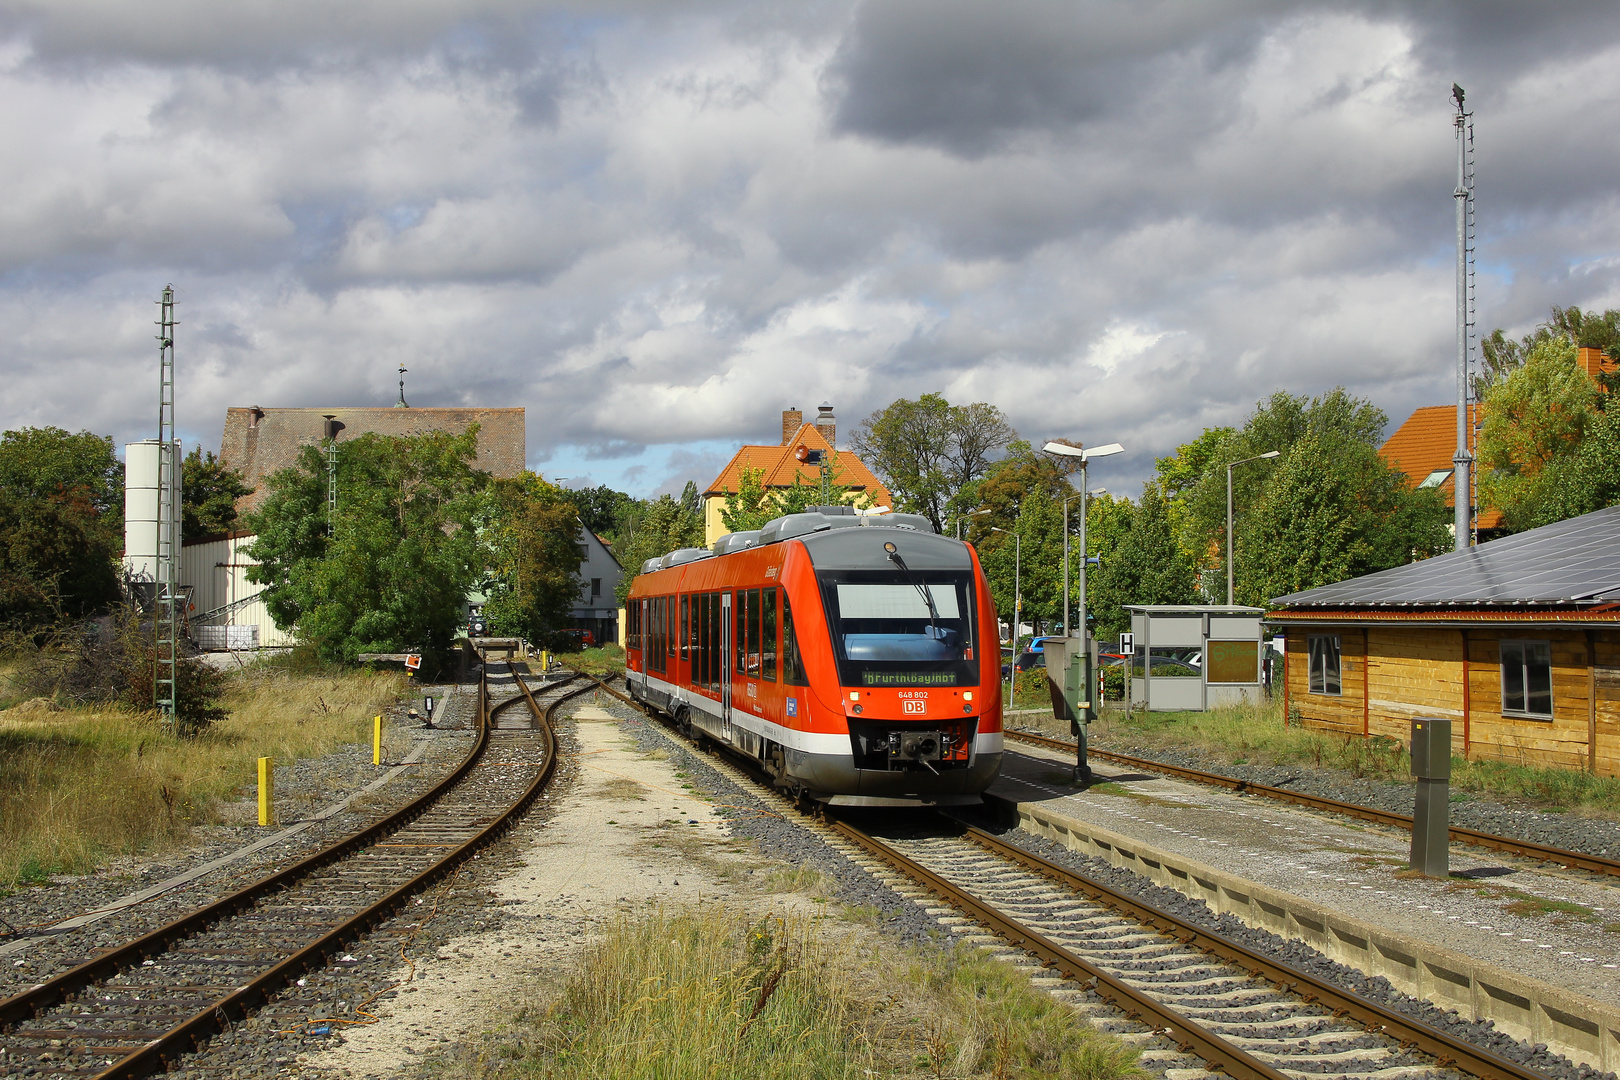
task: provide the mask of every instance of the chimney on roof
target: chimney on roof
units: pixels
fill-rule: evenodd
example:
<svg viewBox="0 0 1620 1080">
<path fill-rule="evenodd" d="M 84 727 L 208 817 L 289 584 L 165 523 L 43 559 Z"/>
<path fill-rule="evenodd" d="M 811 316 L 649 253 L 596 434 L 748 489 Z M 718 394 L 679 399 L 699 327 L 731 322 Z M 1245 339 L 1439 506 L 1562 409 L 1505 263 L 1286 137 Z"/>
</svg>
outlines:
<svg viewBox="0 0 1620 1080">
<path fill-rule="evenodd" d="M 249 428 L 256 428 L 259 422 L 265 414 L 263 409 L 256 405 L 248 409 L 249 415 Z"/>
<path fill-rule="evenodd" d="M 836 448 L 836 422 L 833 412 L 833 405 L 824 402 L 818 409 L 819 413 L 815 421 L 815 427 L 830 446 Z"/>
<path fill-rule="evenodd" d="M 797 407 L 782 411 L 782 434 L 781 445 L 788 445 L 803 424 L 803 414 Z"/>
</svg>

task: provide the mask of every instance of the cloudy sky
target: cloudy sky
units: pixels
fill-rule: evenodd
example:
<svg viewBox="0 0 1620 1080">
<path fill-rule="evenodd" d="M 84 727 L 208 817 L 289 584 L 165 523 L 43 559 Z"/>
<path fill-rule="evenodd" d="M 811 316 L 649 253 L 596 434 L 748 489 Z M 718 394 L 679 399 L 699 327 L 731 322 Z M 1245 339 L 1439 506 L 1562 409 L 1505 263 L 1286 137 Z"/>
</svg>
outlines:
<svg viewBox="0 0 1620 1080">
<path fill-rule="evenodd" d="M 179 420 L 186 440 L 216 450 L 227 405 L 391 404 L 400 362 L 412 405 L 526 405 L 531 467 L 648 494 L 710 479 L 739 442 L 777 441 L 780 410 L 832 401 L 845 432 L 878 406 L 925 392 L 999 405 L 1025 436 L 1126 444 L 1093 478 L 1124 491 L 1206 425 L 1235 422 L 1274 388 L 1313 394 L 1341 383 L 1400 418 L 1453 395 L 1453 80 L 1477 112 L 1481 324 L 1526 331 L 1555 303 L 1620 307 L 1620 4 L 1582 3 L 903 0 L 899 2 L 660 0 L 553 5 L 507 0 L 0 1 L 0 123 L 6 133 L 0 223 L 1 427 L 51 424 L 136 439 L 155 433 L 155 298 L 172 281 L 181 302 Z"/>
</svg>

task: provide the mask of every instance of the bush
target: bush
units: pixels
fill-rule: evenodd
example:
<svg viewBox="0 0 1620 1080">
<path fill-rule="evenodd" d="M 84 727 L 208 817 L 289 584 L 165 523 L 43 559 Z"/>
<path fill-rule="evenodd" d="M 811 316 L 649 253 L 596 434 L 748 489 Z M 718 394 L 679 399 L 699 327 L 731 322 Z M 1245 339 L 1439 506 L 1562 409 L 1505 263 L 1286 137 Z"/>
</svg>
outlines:
<svg viewBox="0 0 1620 1080">
<path fill-rule="evenodd" d="M 155 645 L 152 626 L 133 608 L 125 607 L 108 616 L 86 622 L 62 622 L 32 636 L 22 655 L 15 681 L 18 689 L 28 696 L 44 697 L 80 707 L 122 704 L 144 713 L 155 712 L 154 679 Z M 193 736 L 226 716 L 221 700 L 225 690 L 223 674 L 197 659 L 181 655 L 176 662 L 177 732 Z"/>
</svg>

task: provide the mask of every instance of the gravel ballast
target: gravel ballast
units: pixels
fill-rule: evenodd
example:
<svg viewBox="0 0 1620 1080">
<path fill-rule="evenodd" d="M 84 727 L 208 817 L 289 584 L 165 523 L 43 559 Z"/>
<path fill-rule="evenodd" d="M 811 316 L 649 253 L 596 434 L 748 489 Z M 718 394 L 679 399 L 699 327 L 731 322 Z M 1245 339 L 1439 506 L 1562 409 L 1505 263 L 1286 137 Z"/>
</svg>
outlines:
<svg viewBox="0 0 1620 1080">
<path fill-rule="evenodd" d="M 1123 741 L 1093 743 L 1097 748 L 1170 765 L 1197 770 L 1406 815 L 1413 814 L 1416 782 L 1394 782 L 1355 777 L 1347 771 L 1313 766 L 1234 765 L 1212 755 L 1190 750 L 1134 746 Z M 1488 797 L 1454 790 L 1449 821 L 1455 826 L 1620 860 L 1620 822 L 1506 804 Z"/>
</svg>

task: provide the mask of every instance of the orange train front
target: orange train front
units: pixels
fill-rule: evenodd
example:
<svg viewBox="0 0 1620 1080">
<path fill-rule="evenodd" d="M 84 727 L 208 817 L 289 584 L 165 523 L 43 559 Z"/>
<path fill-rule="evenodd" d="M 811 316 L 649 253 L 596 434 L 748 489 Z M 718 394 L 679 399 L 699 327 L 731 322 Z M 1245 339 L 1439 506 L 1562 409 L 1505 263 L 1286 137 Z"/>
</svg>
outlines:
<svg viewBox="0 0 1620 1080">
<path fill-rule="evenodd" d="M 956 805 L 976 803 L 999 772 L 1002 750 L 999 626 L 982 568 L 971 545 L 936 535 L 927 519 L 911 515 L 858 516 L 845 506 L 773 519 L 760 531 L 723 536 L 714 549 L 683 549 L 647 563 L 627 599 L 627 679 L 632 696 L 670 716 L 691 734 L 724 744 L 758 761 L 779 786 L 823 802 L 849 806 Z"/>
</svg>

